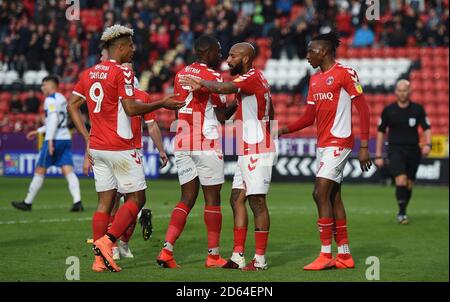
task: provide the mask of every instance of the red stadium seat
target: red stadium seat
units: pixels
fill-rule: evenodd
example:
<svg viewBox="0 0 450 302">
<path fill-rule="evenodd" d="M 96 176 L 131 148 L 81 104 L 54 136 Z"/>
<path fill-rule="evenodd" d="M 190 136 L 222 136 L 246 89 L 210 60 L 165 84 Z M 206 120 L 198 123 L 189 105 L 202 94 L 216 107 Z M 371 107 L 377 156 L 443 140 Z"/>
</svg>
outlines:
<svg viewBox="0 0 450 302">
<path fill-rule="evenodd" d="M 409 47 L 408 49 L 407 47 L 407 55 L 410 59 L 415 60 L 417 60 L 420 56 L 420 48 L 413 47 Z"/>
<path fill-rule="evenodd" d="M 383 47 L 383 57 L 389 58 L 393 58 L 396 57 L 397 53 L 396 49 L 394 48 L 389 47 L 385 47 L 384 49 Z"/>
<path fill-rule="evenodd" d="M 3 100 L 1 101 L 0 102 L 0 112 L 7 112 L 9 108 L 9 102 Z"/>
<path fill-rule="evenodd" d="M 400 58 L 408 57 L 408 52 L 407 48 L 403 48 L 404 47 L 400 48 L 397 48 L 396 51 L 396 57 L 402 57 Z"/>
<path fill-rule="evenodd" d="M 411 81 L 415 81 L 420 80 L 422 76 L 420 71 L 415 70 L 411 72 L 410 75 L 410 79 Z"/>
<path fill-rule="evenodd" d="M 12 95 L 12 94 L 8 92 L 3 92 L 1 93 L 0 94 L 0 102 L 3 102 L 4 101 L 9 103 L 10 99 L 11 101 Z"/>
<path fill-rule="evenodd" d="M 436 96 L 436 101 L 442 103 L 448 104 L 449 102 L 449 97 L 448 92 L 445 92 L 439 91 Z"/>
</svg>

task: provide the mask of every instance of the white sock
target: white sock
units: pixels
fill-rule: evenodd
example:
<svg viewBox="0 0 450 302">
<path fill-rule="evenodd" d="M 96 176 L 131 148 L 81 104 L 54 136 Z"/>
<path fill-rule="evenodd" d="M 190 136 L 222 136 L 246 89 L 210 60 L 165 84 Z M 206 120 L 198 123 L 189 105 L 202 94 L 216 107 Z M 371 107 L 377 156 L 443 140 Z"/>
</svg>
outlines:
<svg viewBox="0 0 450 302">
<path fill-rule="evenodd" d="M 142 208 L 138 213 L 137 218 L 137 220 L 139 220 L 141 216 L 142 212 Z"/>
<path fill-rule="evenodd" d="M 34 174 L 33 178 L 29 186 L 29 189 L 26 197 L 23 201 L 27 204 L 32 204 L 33 201 L 38 192 L 42 186 L 45 176 L 40 174 L 36 174 L 38 173 Z"/>
<path fill-rule="evenodd" d="M 350 254 L 349 244 L 348 246 L 348 244 L 344 244 L 340 246 L 338 246 L 338 253 L 341 254 Z"/>
<path fill-rule="evenodd" d="M 208 254 L 211 255 L 219 255 L 219 247 L 215 247 L 217 248 L 208 249 Z"/>
<path fill-rule="evenodd" d="M 168 242 L 166 242 L 165 241 L 164 246 L 163 248 L 171 252 L 173 252 L 173 245 Z"/>
<path fill-rule="evenodd" d="M 66 178 L 68 182 L 69 190 L 73 198 L 73 203 L 79 202 L 81 199 L 79 183 L 79 181 L 77 177 L 74 172 L 72 172 L 68 174 L 67 173 Z"/>
<path fill-rule="evenodd" d="M 331 245 L 327 245 L 327 246 L 322 245 L 321 248 L 321 253 L 331 253 Z"/>
<path fill-rule="evenodd" d="M 264 264 L 266 263 L 265 255 L 259 255 L 255 254 L 254 260 L 255 259 L 257 263 Z"/>
</svg>

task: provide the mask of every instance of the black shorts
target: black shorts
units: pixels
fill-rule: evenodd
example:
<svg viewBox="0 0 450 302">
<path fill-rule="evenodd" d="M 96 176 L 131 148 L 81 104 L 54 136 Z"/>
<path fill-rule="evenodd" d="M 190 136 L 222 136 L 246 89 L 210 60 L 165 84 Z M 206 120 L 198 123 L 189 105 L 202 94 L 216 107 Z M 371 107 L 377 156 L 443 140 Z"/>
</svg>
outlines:
<svg viewBox="0 0 450 302">
<path fill-rule="evenodd" d="M 415 180 L 416 178 L 416 174 L 421 158 L 421 149 L 417 146 L 409 147 L 390 146 L 388 154 L 389 164 L 389 169 L 392 175 L 392 176 L 396 177 L 402 174 L 406 174 L 408 179 Z"/>
</svg>

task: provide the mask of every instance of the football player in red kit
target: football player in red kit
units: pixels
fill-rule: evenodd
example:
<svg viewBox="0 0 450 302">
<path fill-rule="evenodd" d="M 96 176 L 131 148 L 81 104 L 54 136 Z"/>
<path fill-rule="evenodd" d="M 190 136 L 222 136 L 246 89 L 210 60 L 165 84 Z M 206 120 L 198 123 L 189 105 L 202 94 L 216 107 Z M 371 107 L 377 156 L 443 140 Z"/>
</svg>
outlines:
<svg viewBox="0 0 450 302">
<path fill-rule="evenodd" d="M 314 68 L 320 67 L 320 71 L 310 77 L 306 111 L 296 122 L 278 130 L 279 135 L 295 132 L 311 125 L 316 121 L 318 138 L 317 147 L 317 170 L 313 197 L 317 205 L 319 214 L 318 225 L 322 245 L 320 255 L 310 264 L 304 267 L 305 270 L 320 270 L 333 267 L 342 268 L 354 268 L 354 261 L 350 253 L 347 231 L 347 223 L 345 210 L 341 195 L 341 185 L 343 178 L 343 171 L 351 153 L 354 141 L 352 129 L 352 105 L 354 105 L 359 113 L 361 130 L 359 156 L 360 166 L 363 171 L 368 171 L 372 164 L 369 156 L 368 145 L 370 119 L 369 112 L 358 77 L 354 70 L 335 61 L 336 50 L 340 42 L 334 31 L 314 37 L 308 46 L 307 59 Z M 331 249 L 333 233 L 338 249 L 337 257 L 333 258 Z"/>
</svg>

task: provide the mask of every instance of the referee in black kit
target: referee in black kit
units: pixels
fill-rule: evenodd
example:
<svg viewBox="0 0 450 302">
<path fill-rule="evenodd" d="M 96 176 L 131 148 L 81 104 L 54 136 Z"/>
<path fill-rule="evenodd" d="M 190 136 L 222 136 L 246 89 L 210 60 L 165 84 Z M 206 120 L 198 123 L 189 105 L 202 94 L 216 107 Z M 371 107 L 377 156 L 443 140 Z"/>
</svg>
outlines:
<svg viewBox="0 0 450 302">
<path fill-rule="evenodd" d="M 400 224 L 408 224 L 408 218 L 406 214 L 406 210 L 412 194 L 412 189 L 418 167 L 422 156 L 426 157 L 431 150 L 431 132 L 430 123 L 426 115 L 424 108 L 419 104 L 413 102 L 409 99 L 410 87 L 409 81 L 402 79 L 397 82 L 395 90 L 397 101 L 385 107 L 379 120 L 376 147 L 376 158 L 375 162 L 378 168 L 384 167 L 384 160 L 382 156 L 386 128 L 388 128 L 388 158 L 389 162 L 388 166 L 392 176 L 395 177 L 396 193 L 396 197 L 399 208 L 397 219 Z M 424 144 L 420 146 L 419 142 L 418 125 L 420 125 L 424 131 Z"/>
</svg>

